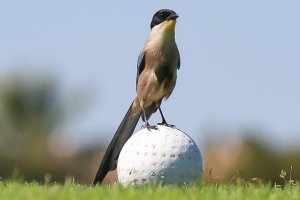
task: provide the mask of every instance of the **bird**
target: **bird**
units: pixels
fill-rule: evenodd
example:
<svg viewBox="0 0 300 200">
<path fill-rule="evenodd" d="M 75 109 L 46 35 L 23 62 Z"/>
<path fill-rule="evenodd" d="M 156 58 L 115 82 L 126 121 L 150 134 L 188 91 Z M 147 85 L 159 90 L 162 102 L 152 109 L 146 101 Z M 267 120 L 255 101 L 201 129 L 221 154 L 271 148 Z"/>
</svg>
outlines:
<svg viewBox="0 0 300 200">
<path fill-rule="evenodd" d="M 133 133 L 138 122 L 141 117 L 144 122 L 143 127 L 150 130 L 156 126 L 149 126 L 148 121 L 152 114 L 159 110 L 162 120 L 162 125 L 173 126 L 167 123 L 161 109 L 161 104 L 163 99 L 167 99 L 171 94 L 175 87 L 177 76 L 177 72 L 180 68 L 180 54 L 175 39 L 175 27 L 178 16 L 179 17 L 175 11 L 168 9 L 161 9 L 154 14 L 151 21 L 150 28 L 151 29 L 147 39 L 138 57 L 136 83 L 136 95 L 128 110 L 109 145 L 102 159 L 98 170 L 92 185 L 101 184 L 108 172 L 116 169 L 118 157 L 123 146 Z"/>
</svg>

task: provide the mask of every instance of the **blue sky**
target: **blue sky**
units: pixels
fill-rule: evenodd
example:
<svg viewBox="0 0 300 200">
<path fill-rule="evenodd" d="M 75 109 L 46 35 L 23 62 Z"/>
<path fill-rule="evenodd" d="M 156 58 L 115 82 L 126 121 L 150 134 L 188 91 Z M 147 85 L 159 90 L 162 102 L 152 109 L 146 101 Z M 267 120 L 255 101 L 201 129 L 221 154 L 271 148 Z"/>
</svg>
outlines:
<svg viewBox="0 0 300 200">
<path fill-rule="evenodd" d="M 172 95 L 162 106 L 167 120 L 186 132 L 201 143 L 208 134 L 215 131 L 237 133 L 248 128 L 262 131 L 264 138 L 279 146 L 286 146 L 300 141 L 300 94 L 299 90 L 300 82 L 300 1 L 257 0 L 249 1 L 190 1 L 186 3 L 175 1 L 57 1 L 6 1 L 0 3 L 0 78 L 4 78 L 17 71 L 21 73 L 37 71 L 51 74 L 56 77 L 65 93 L 82 87 L 92 92 L 90 105 L 81 117 L 65 125 L 75 134 L 87 140 L 103 139 L 109 141 L 135 95 L 135 82 L 137 57 L 148 35 L 151 18 L 156 11 L 162 8 L 174 9 L 179 15 L 176 30 L 176 39 L 181 55 L 181 68 L 178 73 L 177 85 Z M 160 121 L 158 114 L 151 119 L 152 124 Z"/>
</svg>

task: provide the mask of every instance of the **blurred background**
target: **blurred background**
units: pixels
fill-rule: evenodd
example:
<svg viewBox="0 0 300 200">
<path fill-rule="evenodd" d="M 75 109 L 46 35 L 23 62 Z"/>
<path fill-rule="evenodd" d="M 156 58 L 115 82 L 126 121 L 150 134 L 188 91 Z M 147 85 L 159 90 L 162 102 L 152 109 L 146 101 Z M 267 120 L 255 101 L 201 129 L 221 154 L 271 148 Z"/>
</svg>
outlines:
<svg viewBox="0 0 300 200">
<path fill-rule="evenodd" d="M 168 121 L 187 133 L 197 142 L 205 161 L 205 180 L 211 182 L 222 182 L 231 181 L 239 176 L 247 180 L 258 178 L 265 181 L 280 182 L 280 175 L 282 168 L 289 173 L 292 166 L 292 178 L 299 180 L 300 176 L 300 95 L 299 91 L 300 79 L 300 2 L 295 0 L 288 1 L 270 0 L 263 1 L 255 0 L 247 2 L 235 0 L 223 1 L 190 1 L 186 3 L 170 1 L 153 1 L 145 2 L 134 0 L 129 2 L 109 1 L 39 1 L 35 0 L 21 1 L 14 0 L 0 2 L 0 176 L 0 180 L 20 176 L 27 180 L 63 182 L 66 176 L 73 176 L 78 183 L 91 183 L 95 175 L 102 155 L 135 95 L 135 79 L 137 58 L 150 30 L 150 22 L 154 13 L 161 8 L 174 9 L 179 15 L 176 30 L 176 39 L 181 55 L 181 68 L 178 73 L 178 81 L 172 96 L 161 105 Z M 155 114 L 149 121 L 154 124 L 161 121 L 159 115 Z M 116 174 L 111 172 L 105 181 L 112 182 L 116 180 Z M 137 130 L 142 126 L 141 121 L 137 126 Z"/>
</svg>

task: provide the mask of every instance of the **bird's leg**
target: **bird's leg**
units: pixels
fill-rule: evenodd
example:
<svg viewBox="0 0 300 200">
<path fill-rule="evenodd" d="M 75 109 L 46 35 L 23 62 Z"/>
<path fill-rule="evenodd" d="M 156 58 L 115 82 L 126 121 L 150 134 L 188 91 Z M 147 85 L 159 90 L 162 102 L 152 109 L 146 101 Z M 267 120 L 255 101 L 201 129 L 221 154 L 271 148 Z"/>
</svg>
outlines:
<svg viewBox="0 0 300 200">
<path fill-rule="evenodd" d="M 162 122 L 159 124 L 163 125 L 167 125 L 168 123 L 166 121 L 164 116 L 160 107 L 159 106 L 159 111 L 162 118 Z"/>
<path fill-rule="evenodd" d="M 176 126 L 174 125 L 168 124 L 166 121 L 161 109 L 160 106 L 158 108 L 161 116 L 162 118 L 162 122 L 157 124 L 162 125 L 173 128 L 174 127 Z"/>
<path fill-rule="evenodd" d="M 153 125 L 155 126 L 151 126 L 148 122 L 148 118 L 147 120 L 145 109 L 143 108 L 142 107 L 143 113 L 143 118 L 144 116 L 145 123 L 142 127 L 142 128 L 146 128 L 150 131 L 152 129 L 153 129 L 157 130 L 157 126 Z"/>
<path fill-rule="evenodd" d="M 150 126 L 146 117 L 146 114 L 144 108 L 142 108 L 143 115 L 145 124 L 144 123 L 143 128 L 148 128 Z"/>
</svg>

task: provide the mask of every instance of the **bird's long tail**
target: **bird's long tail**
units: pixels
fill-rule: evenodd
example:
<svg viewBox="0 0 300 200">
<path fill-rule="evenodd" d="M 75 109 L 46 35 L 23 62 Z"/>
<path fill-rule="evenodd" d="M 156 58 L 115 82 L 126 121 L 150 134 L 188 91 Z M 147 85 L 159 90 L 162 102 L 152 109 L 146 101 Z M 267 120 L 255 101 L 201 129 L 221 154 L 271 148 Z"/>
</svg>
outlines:
<svg viewBox="0 0 300 200">
<path fill-rule="evenodd" d="M 133 114 L 132 112 L 132 108 L 133 104 L 132 103 L 118 128 L 104 155 L 101 162 L 95 178 L 93 184 L 101 183 L 108 172 L 116 169 L 118 157 L 122 148 L 126 142 L 133 133 L 136 126 L 139 120 L 141 113 L 142 112 L 140 112 Z"/>
</svg>

